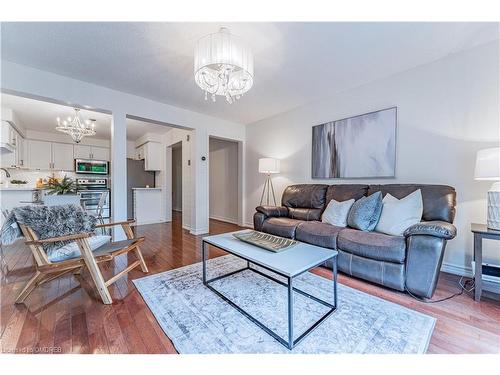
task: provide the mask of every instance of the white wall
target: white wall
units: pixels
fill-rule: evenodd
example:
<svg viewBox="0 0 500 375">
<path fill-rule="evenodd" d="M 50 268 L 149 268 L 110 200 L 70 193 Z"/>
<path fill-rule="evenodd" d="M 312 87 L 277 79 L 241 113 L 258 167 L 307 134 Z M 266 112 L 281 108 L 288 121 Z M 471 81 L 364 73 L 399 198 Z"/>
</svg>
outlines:
<svg viewBox="0 0 500 375">
<path fill-rule="evenodd" d="M 193 219 L 195 214 L 193 208 L 194 204 L 193 195 L 189 193 L 193 188 L 195 181 L 195 171 L 193 163 L 193 131 L 181 129 L 171 129 L 163 138 L 163 143 L 167 149 L 165 163 L 165 167 L 169 172 L 157 179 L 164 187 L 167 215 L 171 215 L 172 205 L 172 151 L 171 146 L 181 142 L 182 151 L 181 155 L 182 167 L 182 224 L 183 228 L 192 231 Z M 204 199 L 203 204 L 208 205 L 208 201 Z M 208 231 L 208 221 L 207 226 L 203 231 Z M 208 181 L 206 186 L 208 192 Z"/>
<path fill-rule="evenodd" d="M 176 211 L 182 211 L 182 147 L 172 148 L 172 209 Z"/>
<path fill-rule="evenodd" d="M 127 152 L 126 141 L 126 116 L 131 115 L 137 117 L 194 129 L 193 136 L 196 145 L 191 150 L 192 170 L 189 194 L 193 203 L 190 207 L 191 214 L 189 218 L 191 231 L 196 234 L 206 233 L 208 229 L 208 182 L 207 163 L 201 161 L 202 156 L 208 156 L 208 136 L 211 135 L 243 141 L 245 136 L 245 129 L 244 125 L 205 115 L 107 88 L 3 60 L 1 64 L 2 88 L 5 92 L 49 99 L 54 101 L 112 113 L 112 185 L 113 219 L 118 220 L 126 219 L 126 188 L 126 170 L 125 166 Z"/>
<path fill-rule="evenodd" d="M 258 205 L 265 176 L 257 174 L 259 157 L 275 157 L 281 159 L 281 173 L 273 179 L 279 197 L 287 185 L 295 183 L 412 183 L 447 184 L 456 187 L 458 204 L 455 224 L 458 229 L 458 237 L 448 243 L 444 261 L 452 267 L 465 268 L 470 266 L 472 250 L 471 222 L 486 222 L 486 193 L 491 183 L 473 180 L 475 156 L 477 150 L 499 144 L 500 137 L 499 94 L 499 44 L 493 43 L 452 55 L 440 60 L 321 100 L 268 119 L 247 126 L 246 155 L 246 187 L 247 195 L 246 224 L 251 225 L 254 207 Z M 380 180 L 311 180 L 311 146 L 312 126 L 326 122 L 389 107 L 398 106 L 397 163 L 396 178 Z M 500 262 L 500 247 L 498 243 L 489 243 L 485 251 L 485 259 Z"/>
<path fill-rule="evenodd" d="M 209 215 L 211 218 L 238 224 L 239 221 L 238 212 L 238 143 L 212 138 L 210 138 L 209 143 Z"/>
</svg>

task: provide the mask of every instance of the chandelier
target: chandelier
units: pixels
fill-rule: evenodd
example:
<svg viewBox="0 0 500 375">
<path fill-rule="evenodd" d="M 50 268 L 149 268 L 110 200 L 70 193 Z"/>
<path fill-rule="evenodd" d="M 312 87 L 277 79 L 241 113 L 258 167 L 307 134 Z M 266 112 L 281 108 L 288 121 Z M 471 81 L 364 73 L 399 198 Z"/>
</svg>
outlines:
<svg viewBox="0 0 500 375">
<path fill-rule="evenodd" d="M 95 127 L 96 119 L 91 119 L 83 121 L 80 116 L 80 109 L 74 107 L 75 114 L 73 118 L 69 117 L 65 120 L 61 121 L 61 120 L 58 116 L 56 120 L 57 122 L 56 130 L 69 134 L 72 138 L 75 143 L 80 143 L 84 136 L 92 136 L 96 134 Z"/>
<path fill-rule="evenodd" d="M 224 96 L 230 104 L 241 97 L 246 92 L 253 86 L 253 55 L 251 50 L 237 37 L 229 33 L 228 29 L 223 27 L 216 33 L 210 34 L 198 40 L 195 48 L 194 61 L 194 70 L 195 80 L 197 84 L 205 93 L 205 101 L 210 96 L 212 101 L 216 102 L 216 95 Z"/>
</svg>

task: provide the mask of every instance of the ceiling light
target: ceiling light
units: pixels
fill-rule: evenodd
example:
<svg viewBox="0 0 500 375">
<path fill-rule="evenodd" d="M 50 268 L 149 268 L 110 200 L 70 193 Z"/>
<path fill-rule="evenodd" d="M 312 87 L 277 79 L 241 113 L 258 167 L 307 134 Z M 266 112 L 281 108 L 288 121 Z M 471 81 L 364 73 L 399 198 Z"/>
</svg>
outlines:
<svg viewBox="0 0 500 375">
<path fill-rule="evenodd" d="M 57 123 L 56 130 L 63 132 L 70 135 L 75 143 L 80 143 L 84 136 L 92 136 L 96 134 L 95 127 L 96 119 L 90 119 L 83 122 L 80 115 L 80 111 L 78 108 L 74 108 L 75 114 L 73 118 L 69 116 L 67 120 L 62 121 L 59 117 L 56 119 Z"/>
<path fill-rule="evenodd" d="M 253 86 L 253 55 L 251 50 L 237 37 L 231 34 L 227 28 L 221 28 L 218 33 L 210 34 L 198 40 L 195 48 L 194 61 L 194 70 L 195 80 L 199 87 L 205 91 L 205 99 L 207 101 L 209 94 L 215 103 L 217 94 L 225 97 L 228 103 L 232 103 L 239 98 Z"/>
</svg>

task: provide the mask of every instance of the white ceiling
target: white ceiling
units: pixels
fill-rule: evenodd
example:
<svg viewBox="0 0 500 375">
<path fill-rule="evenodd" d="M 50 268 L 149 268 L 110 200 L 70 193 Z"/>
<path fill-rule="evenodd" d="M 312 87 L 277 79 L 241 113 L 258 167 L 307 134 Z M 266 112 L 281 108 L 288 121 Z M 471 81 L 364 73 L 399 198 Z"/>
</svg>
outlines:
<svg viewBox="0 0 500 375">
<path fill-rule="evenodd" d="M 72 107 L 6 94 L 1 94 L 1 104 L 2 108 L 9 108 L 13 110 L 24 128 L 42 132 L 59 133 L 55 129 L 57 117 L 64 118 L 75 115 Z M 137 139 L 147 132 L 162 134 L 170 130 L 170 127 L 127 118 L 127 139 L 133 141 Z M 83 119 L 96 119 L 96 134 L 95 138 L 109 140 L 111 137 L 111 115 L 82 109 L 80 111 Z"/>
<path fill-rule="evenodd" d="M 242 123 L 250 123 L 291 109 L 324 96 L 350 88 L 439 59 L 449 54 L 498 39 L 498 23 L 370 23 L 331 23 L 119 23 L 1 23 L 2 58 L 15 62 L 131 93 L 199 112 Z M 229 27 L 233 33 L 245 39 L 255 53 L 255 86 L 237 103 L 230 105 L 221 98 L 215 103 L 207 101 L 193 80 L 193 48 L 196 40 L 206 34 L 217 31 L 221 25 Z"/>
</svg>

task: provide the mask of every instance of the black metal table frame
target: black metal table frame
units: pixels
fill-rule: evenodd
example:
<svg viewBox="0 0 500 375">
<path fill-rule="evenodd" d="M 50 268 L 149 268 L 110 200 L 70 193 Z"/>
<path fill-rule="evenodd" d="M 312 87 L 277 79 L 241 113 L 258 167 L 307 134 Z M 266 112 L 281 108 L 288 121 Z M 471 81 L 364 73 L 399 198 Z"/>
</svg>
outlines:
<svg viewBox="0 0 500 375">
<path fill-rule="evenodd" d="M 325 263 L 325 260 L 300 273 L 292 277 L 281 273 L 271 269 L 262 264 L 254 263 L 247 259 L 226 249 L 202 240 L 203 284 L 241 313 L 251 321 L 287 348 L 291 350 L 332 314 L 337 308 L 337 254 L 332 255 L 333 261 L 333 281 L 334 303 L 333 305 L 301 290 L 293 287 L 293 279 L 298 276 L 320 265 Z M 246 270 L 250 270 L 278 283 L 288 288 L 288 342 L 261 322 L 209 284 L 213 282 L 233 275 Z M 294 340 L 293 313 L 294 298 L 293 293 L 294 291 L 323 305 L 330 309 L 317 321 Z M 207 280 L 207 245 L 213 246 L 234 255 L 247 262 L 247 267 Z M 287 279 L 288 283 L 283 282 L 254 268 L 250 268 L 250 264 L 254 264 L 265 269 L 281 276 Z"/>
</svg>

